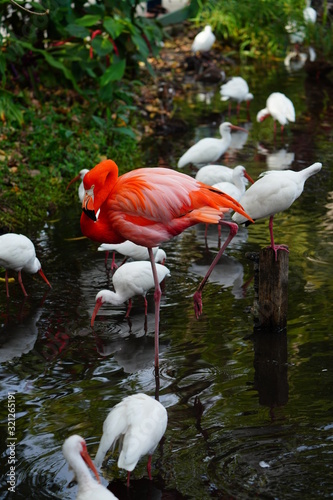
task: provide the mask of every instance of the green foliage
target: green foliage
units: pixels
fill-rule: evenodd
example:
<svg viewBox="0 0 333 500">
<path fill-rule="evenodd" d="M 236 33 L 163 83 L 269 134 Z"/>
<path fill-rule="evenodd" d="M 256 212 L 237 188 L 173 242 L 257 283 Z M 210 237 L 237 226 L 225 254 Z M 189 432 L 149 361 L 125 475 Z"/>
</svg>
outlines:
<svg viewBox="0 0 333 500">
<path fill-rule="evenodd" d="M 115 105 L 119 102 L 115 97 L 121 80 L 124 84 L 123 89 L 125 93 L 129 83 L 144 68 L 153 74 L 152 68 L 148 60 L 149 56 L 158 54 L 158 42 L 162 37 L 162 32 L 156 23 L 136 15 L 136 10 L 139 0 L 119 1 L 105 0 L 94 3 L 82 0 L 43 0 L 41 4 L 23 2 L 21 10 L 8 0 L 1 0 L 0 5 L 0 13 L 3 29 L 0 39 L 2 50 L 0 54 L 0 70 L 3 86 L 10 91 L 31 87 L 38 98 L 42 99 L 44 88 L 73 88 L 84 96 L 89 98 L 93 106 L 97 103 L 104 112 L 111 107 L 116 111 Z M 7 120 L 23 123 L 10 113 L 6 113 L 2 116 Z M 42 15 L 30 14 L 34 11 Z"/>
<path fill-rule="evenodd" d="M 325 15 L 325 7 L 322 21 L 313 25 L 304 23 L 303 10 L 307 3 L 303 0 L 244 0 L 240 2 L 236 0 L 230 0 L 226 2 L 222 0 L 208 0 L 202 4 L 196 19 L 200 24 L 210 24 L 219 39 L 239 51 L 241 57 L 257 58 L 262 57 L 280 57 L 285 55 L 286 49 L 290 43 L 286 27 L 291 21 L 295 24 L 295 29 L 304 28 L 305 38 L 304 44 L 314 44 L 319 53 L 323 52 L 323 41 L 326 48 L 325 52 L 328 56 L 332 47 L 332 28 L 330 20 Z"/>
<path fill-rule="evenodd" d="M 110 111 L 104 119 L 95 115 L 91 116 L 89 101 L 71 102 L 69 95 L 66 108 L 64 104 L 64 96 L 53 96 L 49 94 L 47 104 L 43 106 L 32 101 L 24 113 L 24 121 L 21 129 L 3 127 L 1 138 L 0 163 L 0 229 L 21 230 L 27 222 L 39 222 L 46 219 L 47 214 L 52 214 L 56 208 L 71 203 L 78 203 L 77 190 L 75 186 L 66 192 L 67 183 L 83 168 L 89 169 L 106 157 L 114 159 L 118 163 L 121 174 L 140 165 L 140 155 L 137 149 L 137 138 L 132 130 L 127 127 L 129 112 L 126 105 L 119 107 L 119 115 L 111 117 Z"/>
</svg>

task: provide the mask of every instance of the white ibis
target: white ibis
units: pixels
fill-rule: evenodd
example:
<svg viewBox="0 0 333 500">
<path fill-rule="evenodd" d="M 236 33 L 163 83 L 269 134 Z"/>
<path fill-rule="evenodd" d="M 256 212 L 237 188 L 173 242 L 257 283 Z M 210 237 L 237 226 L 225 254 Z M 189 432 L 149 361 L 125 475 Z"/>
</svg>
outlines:
<svg viewBox="0 0 333 500">
<path fill-rule="evenodd" d="M 75 182 L 81 180 L 81 182 L 78 189 L 78 194 L 80 202 L 82 203 L 85 193 L 85 191 L 83 183 L 83 179 L 86 174 L 89 170 L 87 169 L 83 169 L 81 170 L 80 170 L 79 174 L 72 179 L 67 186 L 66 190 L 67 189 Z"/>
<path fill-rule="evenodd" d="M 105 262 L 106 264 L 107 262 L 108 255 L 111 250 L 113 253 L 113 258 L 111 266 L 111 270 L 118 267 L 115 263 L 115 252 L 116 252 L 124 256 L 126 261 L 128 257 L 136 261 L 149 260 L 149 255 L 147 247 L 138 245 L 128 240 L 124 242 L 119 244 L 109 244 L 103 243 L 98 247 L 98 251 L 106 251 Z M 156 263 L 164 263 L 166 259 L 166 254 L 164 250 L 157 247 L 153 247 L 152 249 Z"/>
<path fill-rule="evenodd" d="M 245 192 L 248 178 L 252 185 L 254 182 L 251 177 L 247 173 L 245 167 L 239 165 L 233 169 L 232 182 L 219 182 L 214 184 L 213 187 L 216 188 L 232 197 L 237 201 L 239 201 Z"/>
<path fill-rule="evenodd" d="M 0 266 L 5 267 L 5 276 L 7 297 L 9 297 L 8 274 L 8 270 L 13 270 L 18 272 L 18 280 L 24 295 L 28 296 L 23 284 L 22 279 L 21 272 L 24 271 L 31 274 L 39 273 L 50 288 L 51 286 L 41 268 L 41 264 L 36 255 L 35 248 L 33 242 L 27 237 L 25 235 L 13 233 L 7 233 L 0 236 Z"/>
<path fill-rule="evenodd" d="M 206 165 L 198 170 L 196 174 L 195 179 L 199 181 L 212 186 L 217 183 L 224 182 L 233 183 L 233 174 L 235 169 L 222 165 Z M 246 171 L 244 166 L 244 177 L 252 183 L 254 182 Z"/>
<path fill-rule="evenodd" d="M 257 115 L 257 121 L 261 122 L 269 116 L 273 117 L 274 123 L 274 135 L 276 132 L 276 121 L 280 122 L 281 128 L 281 132 L 283 134 L 284 126 L 290 122 L 295 122 L 295 110 L 294 106 L 292 102 L 285 94 L 278 92 L 273 92 L 267 99 L 266 103 L 266 107 L 259 111 Z"/>
<path fill-rule="evenodd" d="M 271 247 L 275 253 L 275 259 L 277 259 L 277 251 L 280 250 L 288 251 L 286 247 L 282 245 L 277 245 L 274 243 L 273 228 L 273 216 L 277 213 L 288 209 L 292 204 L 303 192 L 305 181 L 311 176 L 319 172 L 322 167 L 321 163 L 317 162 L 307 168 L 297 172 L 291 170 L 277 171 L 270 171 L 264 172 L 256 182 L 245 192 L 240 201 L 247 213 L 251 216 L 253 220 L 269 217 L 269 226 L 271 242 Z M 246 219 L 237 213 L 232 216 L 233 220 L 239 224 L 246 223 Z"/>
<path fill-rule="evenodd" d="M 91 321 L 91 326 L 93 327 L 96 316 L 101 306 L 105 303 L 109 303 L 116 306 L 120 305 L 129 300 L 127 311 L 125 317 L 129 316 L 132 304 L 131 299 L 136 295 L 142 295 L 145 303 L 145 316 L 147 316 L 147 302 L 146 295 L 149 289 L 153 288 L 155 284 L 151 264 L 149 261 L 133 261 L 122 265 L 116 270 L 112 278 L 114 291 L 106 290 L 101 290 L 96 296 L 96 302 Z M 161 283 L 166 276 L 170 276 L 170 270 L 165 266 L 160 264 L 156 264 L 158 282 Z"/>
<path fill-rule="evenodd" d="M 237 105 L 237 115 L 239 114 L 241 102 L 246 101 L 247 103 L 247 108 L 249 107 L 249 103 L 254 98 L 253 94 L 249 92 L 249 87 L 245 79 L 241 77 L 233 77 L 229 80 L 220 87 L 221 100 L 224 101 L 230 100 L 229 107 L 229 115 L 231 111 L 231 102 L 232 100 L 236 101 Z"/>
<path fill-rule="evenodd" d="M 312 7 L 311 6 L 311 0 L 307 0 L 306 2 L 306 6 L 303 10 L 303 17 L 305 22 L 309 24 L 315 24 L 317 19 L 317 11 Z"/>
<path fill-rule="evenodd" d="M 211 48 L 214 43 L 216 38 L 212 30 L 211 26 L 207 25 L 204 29 L 196 35 L 193 41 L 191 48 L 192 52 L 208 52 Z"/>
<path fill-rule="evenodd" d="M 147 467 L 149 478 L 152 479 L 151 472 L 151 463 L 152 455 L 157 447 L 165 432 L 168 418 L 166 410 L 162 404 L 148 395 L 142 393 L 138 393 L 125 398 L 112 409 L 103 424 L 103 433 L 95 459 L 95 466 L 100 467 L 108 450 L 115 447 L 116 443 L 119 442 L 119 450 L 118 467 L 124 469 L 128 472 L 127 477 L 127 486 L 129 486 L 130 472 L 134 470 L 140 458 L 148 454 L 149 457 Z"/>
<path fill-rule="evenodd" d="M 100 478 L 95 466 L 88 453 L 85 440 L 80 435 L 73 435 L 68 438 L 65 441 L 62 448 L 63 454 L 69 466 L 69 468 L 73 470 L 78 486 L 78 492 L 76 500 L 117 500 L 117 498 L 105 487 L 100 483 Z M 98 482 L 94 480 L 89 471 L 88 467 L 92 470 Z"/>
<path fill-rule="evenodd" d="M 204 138 L 200 140 L 186 151 L 181 157 L 178 162 L 178 168 L 182 168 L 188 164 L 193 164 L 199 167 L 207 164 L 216 162 L 227 150 L 229 148 L 231 141 L 231 130 L 241 130 L 247 133 L 246 129 L 234 125 L 229 122 L 225 122 L 220 125 L 219 130 L 222 139 L 214 138 Z"/>
</svg>

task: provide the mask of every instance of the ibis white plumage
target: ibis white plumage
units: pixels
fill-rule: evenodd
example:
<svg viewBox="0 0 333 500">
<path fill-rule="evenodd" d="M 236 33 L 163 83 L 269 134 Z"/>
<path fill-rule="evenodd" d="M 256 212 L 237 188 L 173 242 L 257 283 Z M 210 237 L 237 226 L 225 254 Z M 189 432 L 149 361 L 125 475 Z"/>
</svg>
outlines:
<svg viewBox="0 0 333 500">
<path fill-rule="evenodd" d="M 217 183 L 224 182 L 233 183 L 233 174 L 236 167 L 232 168 L 222 165 L 206 165 L 198 170 L 195 177 L 198 181 L 212 186 Z M 245 169 L 243 176 L 253 184 L 253 181 Z"/>
<path fill-rule="evenodd" d="M 129 300 L 126 317 L 128 317 L 132 305 L 131 300 L 135 295 L 139 295 L 143 296 L 145 303 L 145 315 L 147 315 L 147 304 L 146 295 L 149 289 L 155 286 L 151 263 L 148 261 L 133 261 L 122 265 L 116 270 L 112 278 L 113 286 L 115 291 L 107 290 L 101 290 L 96 296 L 96 301 L 91 320 L 91 326 L 94 325 L 95 318 L 101 306 L 105 303 L 109 303 L 116 306 L 120 305 Z M 170 270 L 165 266 L 160 264 L 156 264 L 157 276 L 160 284 L 165 277 L 170 275 Z"/>
<path fill-rule="evenodd" d="M 284 94 L 280 92 L 273 92 L 267 99 L 266 103 L 266 107 L 260 110 L 257 115 L 257 121 L 261 122 L 269 116 L 273 117 L 274 123 L 274 135 L 276 132 L 276 121 L 280 122 L 281 128 L 281 133 L 283 132 L 284 126 L 290 122 L 295 122 L 296 117 L 295 113 L 295 109 L 293 104 L 291 100 Z"/>
<path fill-rule="evenodd" d="M 252 185 L 254 182 L 251 177 L 247 173 L 245 167 L 239 165 L 233 169 L 232 182 L 219 182 L 214 184 L 213 187 L 216 188 L 232 197 L 237 201 L 239 201 L 245 192 L 248 178 Z"/>
<path fill-rule="evenodd" d="M 24 295 L 28 295 L 24 287 L 22 280 L 22 271 L 32 274 L 39 273 L 45 282 L 51 287 L 50 284 L 41 268 L 41 264 L 36 255 L 35 247 L 32 241 L 27 237 L 25 235 L 13 233 L 7 233 L 0 236 L 0 266 L 5 267 L 5 277 L 7 298 L 9 297 L 8 274 L 8 270 L 12 270 L 18 272 L 18 280 Z"/>
<path fill-rule="evenodd" d="M 140 245 L 138 245 L 128 240 L 124 242 L 119 244 L 109 244 L 103 243 L 98 247 L 98 251 L 106 251 L 105 264 L 107 261 L 108 254 L 111 250 L 113 253 L 113 258 L 111 266 L 111 269 L 117 268 L 115 261 L 115 252 L 119 253 L 125 257 L 125 261 L 128 258 L 138 261 L 148 260 L 149 258 L 148 248 Z M 156 263 L 164 263 L 166 259 L 166 254 L 164 250 L 158 247 L 153 247 L 152 249 Z"/>
<path fill-rule="evenodd" d="M 212 30 L 211 26 L 207 25 L 204 29 L 196 35 L 193 41 L 191 48 L 192 52 L 207 52 L 210 50 L 216 39 L 216 38 Z"/>
<path fill-rule="evenodd" d="M 117 500 L 117 498 L 105 487 L 100 483 L 100 478 L 95 466 L 88 453 L 85 440 L 80 435 L 73 435 L 68 438 L 65 441 L 62 448 L 63 454 L 69 466 L 73 471 L 78 485 L 78 492 L 76 500 Z M 89 467 L 92 471 L 98 481 L 94 480 L 89 471 Z"/>
<path fill-rule="evenodd" d="M 186 151 L 181 157 L 178 162 L 178 168 L 182 168 L 188 164 L 192 164 L 199 167 L 207 164 L 216 162 L 227 150 L 229 148 L 231 141 L 231 130 L 240 130 L 248 132 L 246 129 L 234 125 L 229 122 L 225 122 L 220 125 L 219 130 L 222 139 L 214 138 L 204 138 L 200 140 Z"/>
<path fill-rule="evenodd" d="M 245 192 L 240 201 L 244 209 L 254 221 L 258 219 L 269 217 L 269 226 L 271 242 L 271 247 L 275 253 L 275 257 L 277 260 L 277 252 L 279 249 L 288 251 L 284 245 L 275 245 L 273 233 L 273 219 L 274 215 L 289 208 L 298 197 L 302 194 L 306 180 L 311 176 L 319 172 L 322 167 L 321 163 L 317 162 L 312 165 L 300 171 L 285 170 L 283 171 L 270 171 L 264 172 L 256 182 Z M 246 223 L 248 221 L 241 215 L 235 212 L 232 218 L 238 224 Z"/>
<path fill-rule="evenodd" d="M 81 170 L 80 170 L 79 174 L 72 179 L 67 186 L 66 190 L 67 189 L 75 182 L 81 180 L 81 182 L 78 189 L 78 196 L 81 203 L 82 203 L 85 193 L 85 191 L 83 183 L 83 179 L 87 172 L 89 172 L 89 170 L 87 169 L 83 169 Z"/>
<path fill-rule="evenodd" d="M 129 487 L 130 472 L 133 471 L 142 456 L 149 455 L 147 467 L 149 477 L 151 480 L 151 458 L 166 430 L 168 417 L 165 407 L 158 401 L 143 393 L 138 393 L 125 398 L 112 409 L 103 424 L 103 433 L 95 459 L 96 466 L 100 467 L 108 450 L 115 447 L 116 443 L 119 442 L 119 450 L 118 467 L 124 469 L 128 472 L 127 477 L 127 484 Z"/>
<path fill-rule="evenodd" d="M 249 92 L 249 88 L 248 84 L 244 78 L 240 77 L 233 77 L 229 80 L 220 87 L 221 100 L 226 101 L 230 100 L 229 111 L 229 115 L 231 110 L 231 102 L 232 100 L 236 101 L 237 105 L 237 114 L 239 114 L 241 102 L 246 101 L 248 108 L 250 101 L 254 98 L 253 94 Z"/>
</svg>

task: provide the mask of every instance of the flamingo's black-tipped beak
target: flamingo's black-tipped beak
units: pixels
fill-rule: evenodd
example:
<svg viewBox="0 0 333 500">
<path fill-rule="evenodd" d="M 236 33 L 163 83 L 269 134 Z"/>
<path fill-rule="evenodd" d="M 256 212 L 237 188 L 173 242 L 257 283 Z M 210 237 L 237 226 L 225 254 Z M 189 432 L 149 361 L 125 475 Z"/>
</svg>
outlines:
<svg viewBox="0 0 333 500">
<path fill-rule="evenodd" d="M 94 210 L 86 209 L 88 208 L 83 207 L 82 210 L 89 218 L 95 222 L 97 220 L 96 215 Z"/>
</svg>

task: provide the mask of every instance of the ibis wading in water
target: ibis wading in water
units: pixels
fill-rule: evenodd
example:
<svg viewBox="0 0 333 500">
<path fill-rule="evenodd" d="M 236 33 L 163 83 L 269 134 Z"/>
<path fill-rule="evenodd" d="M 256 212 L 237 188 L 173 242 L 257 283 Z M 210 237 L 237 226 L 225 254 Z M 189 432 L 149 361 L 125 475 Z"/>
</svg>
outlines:
<svg viewBox="0 0 333 500">
<path fill-rule="evenodd" d="M 74 472 L 75 478 L 78 484 L 78 492 L 76 500 L 117 500 L 117 498 L 106 488 L 100 483 L 100 478 L 95 466 L 88 453 L 85 440 L 80 435 L 73 435 L 68 438 L 65 441 L 62 448 L 63 454 L 70 468 Z M 94 480 L 90 473 L 89 468 L 92 470 L 98 482 Z"/>
<path fill-rule="evenodd" d="M 233 178 L 234 169 L 223 165 L 206 165 L 198 170 L 196 174 L 195 179 L 199 181 L 212 186 L 220 182 L 224 182 L 233 183 L 234 177 Z M 244 176 L 249 182 L 254 183 L 252 179 L 246 171 L 244 166 Z"/>
<path fill-rule="evenodd" d="M 231 209 L 242 214 L 245 218 L 249 218 L 239 203 L 231 197 L 184 174 L 167 168 L 142 168 L 134 170 L 118 177 L 118 168 L 113 160 L 105 160 L 97 165 L 86 174 L 83 180 L 86 193 L 83 202 L 80 224 L 82 233 L 89 238 L 100 243 L 121 243 L 127 240 L 147 247 L 153 271 L 155 287 L 155 367 L 158 367 L 159 312 L 161 292 L 152 248 L 181 233 L 186 229 L 198 223 L 221 224 L 228 225 L 230 229 L 229 236 L 219 251 L 194 296 L 194 305 L 197 318 L 202 313 L 202 290 L 214 266 L 238 230 L 237 224 L 227 222 L 223 220 L 224 213 Z"/>
<path fill-rule="evenodd" d="M 257 121 L 260 122 L 264 121 L 268 116 L 272 117 L 274 121 L 274 137 L 276 134 L 276 121 L 280 122 L 281 128 L 281 133 L 283 133 L 284 127 L 286 125 L 290 122 L 295 122 L 295 110 L 294 106 L 292 102 L 285 94 L 278 92 L 273 92 L 267 99 L 266 103 L 266 107 L 259 111 L 257 115 Z"/>
<path fill-rule="evenodd" d="M 100 467 L 108 450 L 115 447 L 116 443 L 119 442 L 119 450 L 118 467 L 124 469 L 128 472 L 127 477 L 127 486 L 129 486 L 130 476 L 130 472 L 133 471 L 141 457 L 148 455 L 147 471 L 150 479 L 152 478 L 151 473 L 151 463 L 152 455 L 157 447 L 165 432 L 168 418 L 166 409 L 160 402 L 143 393 L 138 393 L 125 398 L 112 409 L 103 424 L 103 433 L 95 459 L 95 466 Z"/>
<path fill-rule="evenodd" d="M 181 157 L 178 162 L 178 168 L 183 168 L 188 164 L 192 164 L 198 167 L 216 162 L 228 149 L 231 143 L 231 130 L 240 130 L 249 133 L 246 129 L 234 125 L 229 122 L 225 122 L 220 125 L 219 130 L 222 139 L 214 138 L 204 138 L 200 140 L 187 150 Z"/>
<path fill-rule="evenodd" d="M 319 172 L 322 167 L 321 163 L 317 162 L 312 165 L 300 171 L 285 170 L 283 171 L 270 171 L 264 172 L 254 184 L 250 186 L 241 199 L 242 204 L 247 213 L 251 216 L 253 220 L 269 217 L 269 226 L 271 242 L 271 247 L 275 253 L 275 259 L 277 259 L 277 250 L 289 251 L 284 245 L 275 245 L 273 234 L 273 219 L 274 215 L 289 208 L 298 197 L 302 194 L 306 180 L 311 176 Z M 239 224 L 247 223 L 246 218 L 236 212 L 231 218 Z"/>
<path fill-rule="evenodd" d="M 107 290 L 101 290 L 96 297 L 96 303 L 91 320 L 91 326 L 93 327 L 96 315 L 100 308 L 105 302 L 115 306 L 120 305 L 129 300 L 126 316 L 128 318 L 132 305 L 132 297 L 139 295 L 143 296 L 145 305 L 145 316 L 147 316 L 147 302 L 146 295 L 149 289 L 155 286 L 151 263 L 147 261 L 136 261 L 123 264 L 115 272 L 112 278 L 113 286 L 115 291 Z M 170 271 L 166 266 L 156 263 L 156 269 L 159 283 L 161 283 L 165 277 L 170 275 Z"/>
<path fill-rule="evenodd" d="M 141 260 L 149 260 L 149 254 L 146 246 L 136 245 L 136 244 L 130 241 L 125 241 L 124 243 L 116 244 L 108 244 L 104 243 L 98 247 L 98 251 L 106 251 L 105 260 L 106 265 L 109 252 L 112 251 L 113 253 L 113 257 L 111 265 L 111 270 L 118 267 L 115 262 L 115 253 L 117 252 L 125 257 L 123 263 L 129 258 L 140 261 Z M 164 250 L 158 247 L 154 247 L 152 250 L 154 255 L 155 262 L 164 263 L 166 259 L 166 254 Z"/>
<path fill-rule="evenodd" d="M 241 77 L 232 77 L 231 79 L 221 86 L 220 90 L 221 100 L 225 101 L 229 100 L 229 115 L 231 111 L 231 100 L 235 101 L 237 104 L 237 115 L 239 114 L 241 102 L 246 101 L 247 105 L 247 108 L 249 108 L 249 103 L 254 98 L 253 94 L 249 92 L 249 88 L 247 82 Z"/>
<path fill-rule="evenodd" d="M 41 264 L 36 255 L 35 247 L 32 241 L 27 237 L 25 235 L 13 233 L 7 233 L 0 236 L 0 266 L 5 267 L 5 277 L 7 298 L 9 297 L 8 274 L 8 270 L 12 270 L 18 272 L 18 280 L 24 295 L 28 295 L 24 287 L 22 280 L 22 271 L 32 274 L 39 273 L 48 286 L 51 287 L 49 282 L 41 268 Z"/>
</svg>

